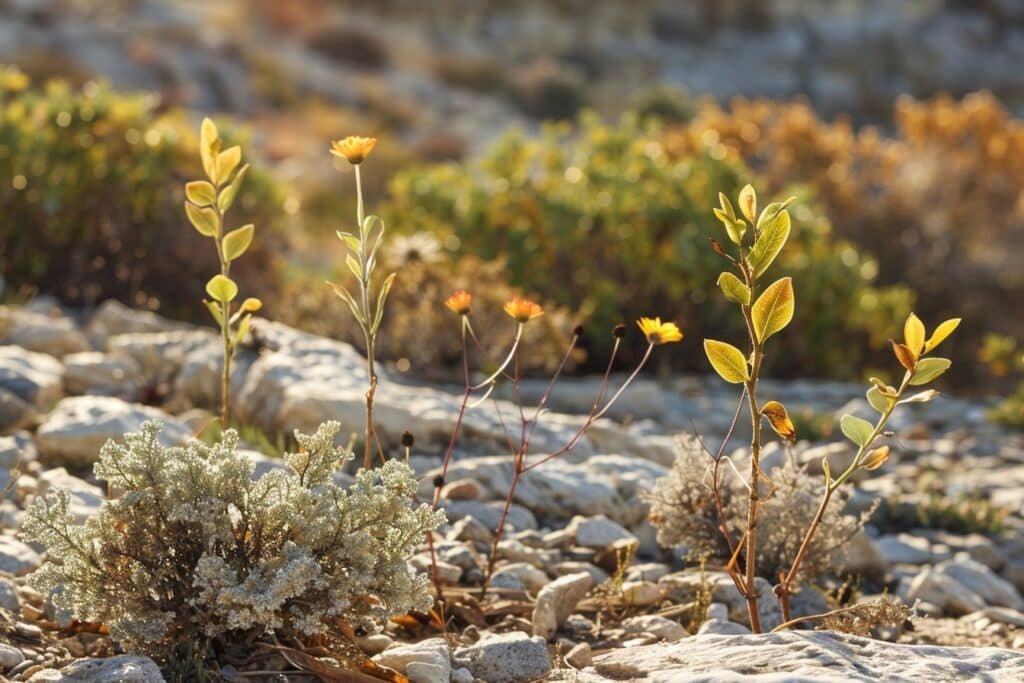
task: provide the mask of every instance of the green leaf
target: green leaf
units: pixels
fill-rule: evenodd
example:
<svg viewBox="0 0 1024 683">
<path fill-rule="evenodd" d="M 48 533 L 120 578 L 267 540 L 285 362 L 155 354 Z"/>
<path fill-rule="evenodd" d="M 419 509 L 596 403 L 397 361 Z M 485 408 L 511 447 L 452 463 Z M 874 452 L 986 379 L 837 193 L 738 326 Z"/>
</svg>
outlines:
<svg viewBox="0 0 1024 683">
<path fill-rule="evenodd" d="M 362 267 L 357 259 L 350 253 L 346 257 L 346 263 L 350 271 L 356 278 L 361 280 L 363 276 L 363 272 Z"/>
<path fill-rule="evenodd" d="M 366 323 L 358 305 L 355 300 L 345 287 L 334 283 L 328 282 L 327 284 L 331 287 L 336 294 L 346 302 L 355 318 L 361 325 L 365 327 Z"/>
<path fill-rule="evenodd" d="M 949 359 L 934 357 L 936 358 L 924 358 L 919 361 L 913 375 L 909 381 L 909 385 L 920 385 L 925 384 L 935 379 L 947 371 L 951 364 Z"/>
<path fill-rule="evenodd" d="M 889 401 L 881 393 L 877 386 L 873 386 L 866 392 L 866 397 L 869 403 L 874 409 L 880 413 L 885 413 L 889 408 Z"/>
<path fill-rule="evenodd" d="M 381 322 L 386 301 L 397 273 L 391 273 L 384 281 L 378 297 L 374 320 L 371 331 L 374 335 L 377 331 Z"/>
<path fill-rule="evenodd" d="M 772 218 L 765 220 L 765 216 L 771 208 L 771 204 L 765 211 L 758 223 L 759 235 L 750 252 L 748 259 L 757 277 L 763 274 L 776 258 L 785 244 L 790 233 L 791 224 L 789 213 L 784 209 L 780 211 Z"/>
<path fill-rule="evenodd" d="M 735 222 L 736 216 L 733 206 L 727 196 L 720 191 L 718 196 L 722 212 L 727 216 L 730 221 Z"/>
<path fill-rule="evenodd" d="M 233 204 L 239 191 L 250 165 L 246 164 L 242 166 L 228 185 L 222 189 L 217 199 L 217 205 L 219 210 L 223 213 L 227 211 Z"/>
<path fill-rule="evenodd" d="M 758 298 L 752 307 L 751 314 L 755 334 L 759 342 L 763 342 L 773 335 L 785 328 L 793 318 L 795 303 L 791 277 L 784 277 L 771 284 Z"/>
<path fill-rule="evenodd" d="M 762 212 L 755 227 L 758 232 L 762 231 L 769 221 L 776 219 L 780 212 L 787 208 L 796 198 L 791 196 L 783 202 L 773 202 L 768 204 Z"/>
<path fill-rule="evenodd" d="M 206 292 L 215 300 L 224 303 L 232 301 L 238 295 L 238 288 L 235 282 L 222 274 L 218 274 L 211 278 L 206 285 Z"/>
<path fill-rule="evenodd" d="M 717 283 L 727 300 L 746 305 L 750 303 L 751 294 L 749 289 L 740 279 L 730 272 L 722 272 L 718 278 Z"/>
<path fill-rule="evenodd" d="M 243 341 L 249 331 L 251 324 L 251 314 L 246 314 L 240 319 L 236 333 L 234 337 L 234 344 L 237 345 Z"/>
<path fill-rule="evenodd" d="M 742 352 L 731 344 L 715 340 L 705 339 L 704 344 L 705 352 L 712 366 L 722 379 L 730 383 L 743 383 L 749 379 L 749 368 Z"/>
<path fill-rule="evenodd" d="M 341 231 L 337 231 L 337 235 L 345 244 L 349 250 L 356 252 L 360 251 L 361 243 L 358 237 L 347 232 Z"/>
<path fill-rule="evenodd" d="M 214 181 L 218 186 L 228 181 L 232 173 L 238 165 L 241 159 L 241 150 L 239 146 L 234 146 L 219 153 L 216 158 L 215 167 L 215 176 Z"/>
<path fill-rule="evenodd" d="M 216 198 L 216 191 L 213 185 L 205 181 L 193 181 L 186 184 L 185 189 L 187 199 L 191 202 L 199 206 L 207 206 L 213 204 Z"/>
<path fill-rule="evenodd" d="M 740 209 L 744 216 L 753 224 L 755 222 L 757 199 L 756 201 L 756 193 L 753 187 L 749 183 L 740 190 L 738 200 Z"/>
<path fill-rule="evenodd" d="M 204 118 L 200 131 L 200 151 L 203 168 L 208 177 L 213 180 L 216 174 L 216 158 L 220 150 L 220 144 L 219 135 L 216 126 L 212 120 L 208 118 Z"/>
<path fill-rule="evenodd" d="M 861 447 L 865 447 L 871 438 L 874 431 L 874 426 L 869 422 L 861 418 L 847 414 L 842 417 L 841 422 L 841 429 L 844 435 L 857 445 Z"/>
<path fill-rule="evenodd" d="M 189 202 L 185 202 L 185 211 L 191 223 L 200 234 L 210 237 L 216 237 L 218 230 L 218 225 L 219 221 L 217 213 L 211 208 L 207 207 L 199 207 Z"/>
<path fill-rule="evenodd" d="M 224 237 L 222 245 L 225 259 L 230 262 L 236 259 L 246 252 L 252 241 L 254 233 L 254 226 L 250 223 L 229 233 Z"/>
<path fill-rule="evenodd" d="M 223 328 L 224 322 L 221 306 L 218 302 L 204 300 L 204 303 L 210 312 L 212 316 L 221 328 Z"/>
</svg>

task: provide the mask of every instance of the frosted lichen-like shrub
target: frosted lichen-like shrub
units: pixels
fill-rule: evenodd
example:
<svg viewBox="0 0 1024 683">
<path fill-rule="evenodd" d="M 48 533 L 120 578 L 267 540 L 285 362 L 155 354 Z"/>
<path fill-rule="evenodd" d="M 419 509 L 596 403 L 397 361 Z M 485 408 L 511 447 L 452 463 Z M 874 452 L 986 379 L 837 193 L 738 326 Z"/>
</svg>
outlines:
<svg viewBox="0 0 1024 683">
<path fill-rule="evenodd" d="M 56 588 L 53 601 L 82 621 L 102 622 L 127 649 L 164 655 L 185 641 L 222 641 L 268 634 L 295 636 L 325 633 L 342 621 L 358 626 L 411 609 L 426 610 L 431 606 L 426 577 L 412 572 L 406 561 L 426 534 L 443 522 L 443 514 L 412 502 L 417 483 L 408 465 L 395 459 L 372 471 L 360 471 L 351 487 L 342 488 L 333 481 L 335 470 L 352 455 L 333 445 L 339 424 L 327 422 L 312 435 L 297 434 L 299 453 L 285 455 L 285 466 L 253 480 L 253 463 L 236 451 L 237 435 L 232 429 L 213 447 L 194 441 L 183 447 L 164 447 L 158 440 L 159 425 L 150 421 L 120 444 L 109 442 L 102 448 L 94 473 L 123 495 L 106 503 L 85 525 L 75 525 L 68 513 L 68 495 L 60 491 L 39 499 L 29 509 L 23 528 L 24 537 L 46 545 L 50 560 L 31 576 L 32 585 L 46 593 Z"/>
</svg>

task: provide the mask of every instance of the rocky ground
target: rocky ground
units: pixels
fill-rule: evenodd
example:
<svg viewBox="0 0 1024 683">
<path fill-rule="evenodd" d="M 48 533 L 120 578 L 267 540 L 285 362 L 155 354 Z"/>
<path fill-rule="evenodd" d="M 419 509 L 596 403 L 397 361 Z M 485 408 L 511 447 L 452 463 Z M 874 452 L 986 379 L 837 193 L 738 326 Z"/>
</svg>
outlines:
<svg viewBox="0 0 1024 683">
<path fill-rule="evenodd" d="M 363 652 L 414 681 L 465 681 L 732 680 L 755 675 L 761 680 L 889 680 L 1020 679 L 1024 671 L 1024 440 L 985 421 L 985 404 L 946 398 L 896 414 L 893 422 L 895 454 L 886 467 L 864 480 L 848 504 L 853 511 L 883 500 L 885 512 L 852 541 L 837 572 L 865 576 L 859 599 L 884 591 L 918 607 L 911 629 L 877 634 L 886 640 L 810 630 L 754 637 L 747 630 L 744 601 L 722 571 L 685 563 L 682 549 L 659 549 L 643 495 L 670 469 L 679 447 L 679 435 L 695 425 L 712 447 L 724 436 L 737 399 L 728 387 L 708 377 L 643 381 L 567 455 L 530 473 L 519 487 L 489 598 L 478 599 L 486 552 L 511 473 L 500 421 L 490 405 L 472 411 L 441 498 L 450 518 L 437 549 L 454 627 L 447 634 L 413 619 L 360 639 Z M 54 486 L 72 491 L 74 515 L 84 520 L 102 504 L 106 492 L 90 473 L 100 445 L 156 417 L 169 441 L 187 438 L 211 423 L 219 379 L 220 341 L 210 329 L 186 326 L 109 302 L 88 313 L 68 312 L 40 298 L 22 307 L 0 307 L 0 487 L 12 486 L 0 509 L 0 670 L 12 681 L 162 681 L 158 668 L 146 658 L 120 656 L 99 627 L 71 623 L 21 578 L 46 559 L 16 535 L 27 503 Z M 280 466 L 271 453 L 277 435 L 337 418 L 352 432 L 363 428 L 364 361 L 354 348 L 259 319 L 252 344 L 241 350 L 233 376 L 233 413 L 248 437 L 257 472 Z M 459 402 L 458 389 L 429 387 L 394 378 L 385 371 L 377 399 L 377 415 L 385 443 L 394 444 L 405 429 L 416 435 L 411 462 L 423 478 L 422 496 L 428 499 Z M 826 453 L 837 464 L 851 452 L 827 433 L 834 414 L 865 410 L 861 387 L 821 382 L 765 383 L 764 394 L 783 401 L 809 425 L 791 455 L 813 467 Z M 596 379 L 567 379 L 554 394 L 533 442 L 538 455 L 558 447 L 576 433 L 592 400 Z M 799 609 L 812 614 L 830 606 L 820 592 L 804 590 Z M 768 599 L 762 601 L 763 623 L 779 624 L 779 609 Z M 765 452 L 766 463 L 781 462 L 787 455 L 774 443 Z M 524 385 L 524 400 L 536 400 L 544 385 L 538 381 Z M 430 563 L 426 550 L 411 561 L 421 569 Z M 627 563 L 621 550 L 631 545 L 638 551 Z M 7 471 L 16 467 L 23 473 L 12 483 Z M 499 397 L 498 404 L 507 416 L 513 407 Z"/>
</svg>

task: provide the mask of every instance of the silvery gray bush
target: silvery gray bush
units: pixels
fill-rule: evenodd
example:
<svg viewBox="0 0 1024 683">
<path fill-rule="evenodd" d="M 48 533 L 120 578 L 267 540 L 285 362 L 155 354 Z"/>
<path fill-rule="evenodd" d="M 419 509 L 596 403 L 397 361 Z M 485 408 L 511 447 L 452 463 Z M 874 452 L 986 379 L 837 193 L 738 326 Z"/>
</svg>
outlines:
<svg viewBox="0 0 1024 683">
<path fill-rule="evenodd" d="M 337 486 L 333 474 L 352 454 L 333 446 L 339 423 L 326 422 L 312 435 L 297 434 L 299 452 L 285 456 L 286 466 L 252 479 L 253 463 L 236 450 L 238 435 L 231 429 L 212 447 L 193 441 L 182 447 L 165 447 L 158 441 L 159 424 L 150 421 L 120 444 L 110 441 L 102 449 L 94 473 L 121 494 L 81 526 L 72 523 L 67 492 L 54 492 L 33 502 L 23 526 L 23 536 L 48 548 L 49 560 L 29 579 L 38 590 L 54 593 L 54 602 L 82 621 L 103 622 L 126 649 L 164 655 L 186 641 L 268 635 L 312 635 L 326 632 L 338 620 L 369 627 L 376 620 L 413 609 L 427 610 L 432 604 L 425 575 L 414 573 L 406 562 L 426 533 L 444 522 L 443 514 L 412 502 L 417 483 L 408 465 L 395 459 L 371 471 L 360 470 L 350 488 Z"/>
</svg>

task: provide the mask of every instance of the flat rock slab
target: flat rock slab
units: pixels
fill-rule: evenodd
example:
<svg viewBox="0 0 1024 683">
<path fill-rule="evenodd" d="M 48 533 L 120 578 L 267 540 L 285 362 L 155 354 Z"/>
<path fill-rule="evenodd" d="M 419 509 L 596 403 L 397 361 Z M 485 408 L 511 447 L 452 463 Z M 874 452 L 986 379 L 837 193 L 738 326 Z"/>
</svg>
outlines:
<svg viewBox="0 0 1024 683">
<path fill-rule="evenodd" d="M 855 681 L 1024 680 L 1024 652 L 995 648 L 948 647 L 898 644 L 826 631 L 800 631 L 755 636 L 697 635 L 677 642 L 617 650 L 595 657 L 593 666 L 579 671 L 556 671 L 550 680 L 586 683 L 601 681 L 634 681 L 648 683 L 711 681 L 779 681 L 840 682 Z"/>
</svg>

